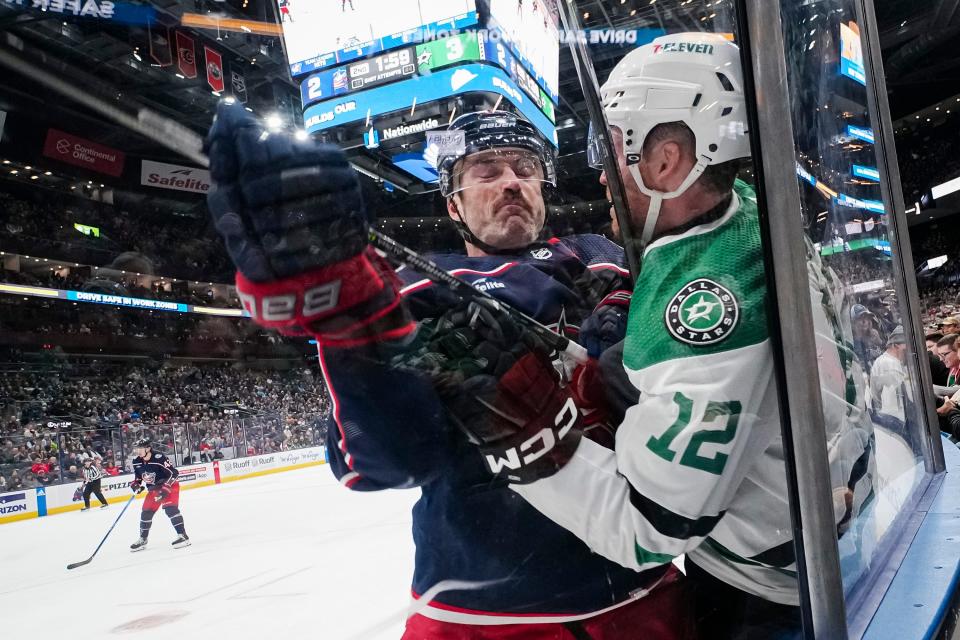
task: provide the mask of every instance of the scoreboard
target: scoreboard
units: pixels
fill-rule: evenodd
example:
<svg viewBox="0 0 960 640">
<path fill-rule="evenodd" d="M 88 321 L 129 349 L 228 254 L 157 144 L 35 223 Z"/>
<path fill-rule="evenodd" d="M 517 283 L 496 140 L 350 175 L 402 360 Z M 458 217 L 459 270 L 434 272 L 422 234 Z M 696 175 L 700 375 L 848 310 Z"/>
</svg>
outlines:
<svg viewBox="0 0 960 640">
<path fill-rule="evenodd" d="M 414 47 L 408 47 L 373 57 L 347 66 L 347 74 L 350 90 L 355 91 L 370 88 L 413 76 L 417 70 Z"/>
</svg>

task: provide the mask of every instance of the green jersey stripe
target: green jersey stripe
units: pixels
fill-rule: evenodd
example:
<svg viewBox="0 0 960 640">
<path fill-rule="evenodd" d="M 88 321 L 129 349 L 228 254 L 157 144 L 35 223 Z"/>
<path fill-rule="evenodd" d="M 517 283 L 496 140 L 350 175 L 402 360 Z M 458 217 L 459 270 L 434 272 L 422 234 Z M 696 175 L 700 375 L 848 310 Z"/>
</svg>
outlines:
<svg viewBox="0 0 960 640">
<path fill-rule="evenodd" d="M 665 564 L 671 562 L 675 556 L 668 554 L 655 553 L 647 550 L 635 542 L 635 550 L 637 562 L 640 567 L 649 564 Z"/>
</svg>

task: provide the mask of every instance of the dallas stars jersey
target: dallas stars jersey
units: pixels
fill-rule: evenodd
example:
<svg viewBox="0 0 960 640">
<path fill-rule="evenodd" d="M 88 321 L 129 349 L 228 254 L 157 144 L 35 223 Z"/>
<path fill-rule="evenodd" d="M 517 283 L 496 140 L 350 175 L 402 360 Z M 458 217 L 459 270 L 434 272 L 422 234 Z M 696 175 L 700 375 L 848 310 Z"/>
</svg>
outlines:
<svg viewBox="0 0 960 640">
<path fill-rule="evenodd" d="M 628 409 L 616 435 L 615 452 L 584 440 L 571 461 L 553 477 L 513 489 L 550 518 L 580 536 L 595 552 L 639 571 L 684 555 L 714 576 L 749 593 L 781 604 L 799 604 L 772 351 L 767 322 L 767 295 L 755 197 L 748 185 L 738 181 L 729 207 L 721 218 L 657 240 L 648 247 L 632 301 L 622 364 L 630 381 L 640 392 L 639 402 Z M 848 341 L 849 329 L 823 305 L 837 302 L 827 275 L 812 267 L 810 280 L 821 352 L 831 351 L 822 358 L 829 447 L 838 526 L 844 526 L 864 502 L 870 483 L 870 427 L 860 390 L 864 387 Z"/>
</svg>

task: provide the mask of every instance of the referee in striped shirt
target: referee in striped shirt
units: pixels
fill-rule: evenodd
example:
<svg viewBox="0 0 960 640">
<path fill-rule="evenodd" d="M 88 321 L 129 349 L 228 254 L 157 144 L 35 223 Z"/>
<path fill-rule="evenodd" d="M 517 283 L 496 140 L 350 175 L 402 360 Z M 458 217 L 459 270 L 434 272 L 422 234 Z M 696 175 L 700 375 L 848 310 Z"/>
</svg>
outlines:
<svg viewBox="0 0 960 640">
<path fill-rule="evenodd" d="M 93 463 L 93 459 L 88 457 L 83 460 L 83 472 L 85 484 L 84 483 L 82 498 L 83 496 L 84 506 L 80 511 L 87 511 L 90 507 L 90 498 L 91 494 L 95 494 L 97 498 L 101 503 L 101 508 L 106 508 L 108 503 L 101 490 L 101 479 L 103 475 L 102 471 Z"/>
</svg>

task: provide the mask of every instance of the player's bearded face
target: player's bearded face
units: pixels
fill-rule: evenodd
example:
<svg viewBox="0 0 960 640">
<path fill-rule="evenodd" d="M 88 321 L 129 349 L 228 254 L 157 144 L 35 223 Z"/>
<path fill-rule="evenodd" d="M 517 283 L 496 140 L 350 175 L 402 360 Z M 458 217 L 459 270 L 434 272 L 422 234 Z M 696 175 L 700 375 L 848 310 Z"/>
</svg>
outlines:
<svg viewBox="0 0 960 640">
<path fill-rule="evenodd" d="M 482 152 L 466 158 L 458 174 L 460 189 L 453 199 L 463 219 L 474 235 L 484 242 L 500 249 L 521 248 L 535 241 L 545 221 L 545 207 L 542 192 L 544 178 L 542 165 L 535 155 L 522 149 L 507 149 L 494 152 Z"/>
</svg>

